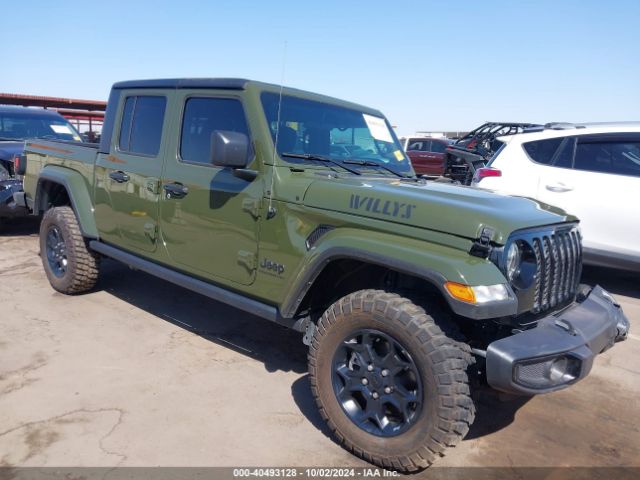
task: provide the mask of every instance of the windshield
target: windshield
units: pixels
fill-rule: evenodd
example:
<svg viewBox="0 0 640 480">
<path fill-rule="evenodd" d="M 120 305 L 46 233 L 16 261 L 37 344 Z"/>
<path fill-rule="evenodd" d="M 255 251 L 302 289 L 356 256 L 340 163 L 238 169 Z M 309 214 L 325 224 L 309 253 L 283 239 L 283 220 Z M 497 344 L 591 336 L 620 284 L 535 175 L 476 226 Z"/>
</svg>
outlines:
<svg viewBox="0 0 640 480">
<path fill-rule="evenodd" d="M 47 114 L 40 114 L 36 111 L 32 113 L 18 112 L 0 112 L 0 139 L 21 141 L 30 138 L 42 138 L 81 141 L 80 136 L 77 131 L 68 121 L 61 117 L 57 117 Z"/>
<path fill-rule="evenodd" d="M 389 171 L 383 168 L 375 169 L 376 164 L 405 175 L 413 175 L 411 165 L 401 148 L 396 137 L 385 118 L 334 105 L 283 95 L 281 108 L 277 150 L 279 154 L 291 154 L 319 156 L 350 164 L 354 160 L 361 161 L 359 169 L 372 169 L 377 173 L 389 175 Z M 261 97 L 266 116 L 274 143 L 278 124 L 279 94 L 264 92 Z M 288 162 L 298 163 L 305 160 L 284 155 Z"/>
</svg>

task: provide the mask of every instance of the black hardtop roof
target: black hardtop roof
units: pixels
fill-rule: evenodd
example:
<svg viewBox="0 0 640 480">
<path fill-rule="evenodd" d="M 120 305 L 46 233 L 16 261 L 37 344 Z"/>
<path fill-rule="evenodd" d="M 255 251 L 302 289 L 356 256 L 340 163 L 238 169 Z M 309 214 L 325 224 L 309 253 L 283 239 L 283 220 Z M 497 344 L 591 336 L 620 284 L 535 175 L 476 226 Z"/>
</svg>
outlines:
<svg viewBox="0 0 640 480">
<path fill-rule="evenodd" d="M 179 89 L 208 89 L 246 90 L 248 84 L 257 85 L 266 90 L 275 92 L 281 90 L 279 85 L 252 80 L 241 78 L 175 78 L 173 79 L 156 79 L 123 81 L 115 83 L 112 88 L 115 90 L 145 88 L 156 88 L 160 89 L 164 88 Z M 376 115 L 383 115 L 380 111 L 366 106 L 324 95 L 285 86 L 283 86 L 283 91 L 287 94 L 301 94 L 305 97 L 314 100 L 328 102 L 340 105 L 347 108 L 356 109 Z"/>
<path fill-rule="evenodd" d="M 162 79 L 134 80 L 117 82 L 113 85 L 113 89 L 141 88 L 172 88 L 176 89 L 197 88 L 214 88 L 221 89 L 244 90 L 249 80 L 238 78 L 175 78 L 173 79 Z"/>
</svg>

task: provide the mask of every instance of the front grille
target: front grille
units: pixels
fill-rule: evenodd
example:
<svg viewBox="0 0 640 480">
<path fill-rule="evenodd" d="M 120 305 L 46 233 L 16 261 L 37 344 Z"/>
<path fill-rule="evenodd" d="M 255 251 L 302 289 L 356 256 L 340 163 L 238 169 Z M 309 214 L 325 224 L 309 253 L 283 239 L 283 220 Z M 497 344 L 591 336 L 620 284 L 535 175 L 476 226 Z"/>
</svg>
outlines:
<svg viewBox="0 0 640 480">
<path fill-rule="evenodd" d="M 573 298 L 577 290 L 580 281 L 582 260 L 582 251 L 580 234 L 577 228 L 547 232 L 541 232 L 527 239 L 535 253 L 537 270 L 534 282 L 535 289 L 533 299 L 533 314 L 548 310 Z"/>
</svg>

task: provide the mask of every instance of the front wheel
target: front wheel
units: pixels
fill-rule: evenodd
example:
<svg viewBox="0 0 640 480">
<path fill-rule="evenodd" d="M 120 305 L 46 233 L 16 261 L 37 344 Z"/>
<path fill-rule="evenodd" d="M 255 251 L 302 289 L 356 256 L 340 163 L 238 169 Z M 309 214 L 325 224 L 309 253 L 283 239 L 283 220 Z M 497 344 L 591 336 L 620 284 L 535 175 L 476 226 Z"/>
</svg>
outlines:
<svg viewBox="0 0 640 480">
<path fill-rule="evenodd" d="M 76 216 L 71 207 L 64 206 L 50 209 L 45 214 L 40 225 L 40 253 L 44 269 L 51 285 L 57 291 L 67 294 L 75 294 L 87 291 L 94 287 L 97 281 L 99 272 L 99 256 L 89 249 L 80 229 Z"/>
<path fill-rule="evenodd" d="M 470 395 L 466 370 L 472 359 L 458 342 L 448 337 L 438 325 L 435 318 L 409 300 L 398 295 L 376 290 L 363 290 L 342 298 L 331 306 L 318 321 L 309 353 L 309 371 L 312 390 L 321 414 L 339 442 L 356 455 L 381 467 L 408 472 L 426 468 L 449 447 L 454 446 L 465 436 L 474 419 L 475 411 Z"/>
</svg>

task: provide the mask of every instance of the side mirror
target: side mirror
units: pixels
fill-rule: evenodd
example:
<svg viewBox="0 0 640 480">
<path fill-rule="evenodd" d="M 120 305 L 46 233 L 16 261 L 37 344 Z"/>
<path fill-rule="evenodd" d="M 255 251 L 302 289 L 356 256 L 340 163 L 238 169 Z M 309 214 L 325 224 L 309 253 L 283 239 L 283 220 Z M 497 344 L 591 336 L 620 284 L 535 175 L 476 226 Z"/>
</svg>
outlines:
<svg viewBox="0 0 640 480">
<path fill-rule="evenodd" d="M 249 140 L 248 136 L 242 133 L 230 131 L 216 130 L 211 133 L 211 163 L 216 166 L 229 167 L 233 169 L 242 169 L 246 167 L 249 159 Z"/>
</svg>

